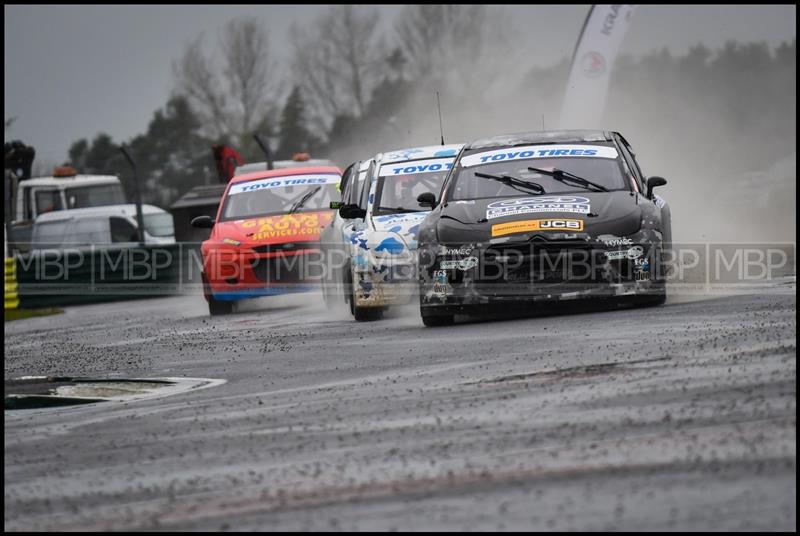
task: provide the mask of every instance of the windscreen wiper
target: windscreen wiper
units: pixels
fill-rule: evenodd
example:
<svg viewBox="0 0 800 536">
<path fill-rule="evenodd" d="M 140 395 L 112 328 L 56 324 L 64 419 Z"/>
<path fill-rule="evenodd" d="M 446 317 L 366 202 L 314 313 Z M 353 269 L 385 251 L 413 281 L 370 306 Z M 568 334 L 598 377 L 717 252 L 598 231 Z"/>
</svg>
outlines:
<svg viewBox="0 0 800 536">
<path fill-rule="evenodd" d="M 609 191 L 606 187 L 565 171 L 554 168 L 553 171 L 544 170 L 532 167 L 528 167 L 528 170 L 551 176 L 558 181 L 567 184 L 569 180 L 574 184 L 589 189 L 592 187 L 600 191 Z"/>
<path fill-rule="evenodd" d="M 476 172 L 473 174 L 477 177 L 490 179 L 499 181 L 517 190 L 524 188 L 531 192 L 531 191 L 536 194 L 544 194 L 545 192 L 544 188 L 539 184 L 534 182 L 522 180 L 509 175 L 494 175 L 480 172 Z"/>
<path fill-rule="evenodd" d="M 314 195 L 321 189 L 321 185 L 316 187 L 305 194 L 296 202 L 292 206 L 289 211 L 290 214 L 296 212 L 300 208 Z"/>
<path fill-rule="evenodd" d="M 423 212 L 418 210 L 402 207 L 403 206 L 397 207 L 384 207 L 382 206 L 378 208 L 378 211 L 391 211 L 391 213 L 410 213 Z"/>
</svg>

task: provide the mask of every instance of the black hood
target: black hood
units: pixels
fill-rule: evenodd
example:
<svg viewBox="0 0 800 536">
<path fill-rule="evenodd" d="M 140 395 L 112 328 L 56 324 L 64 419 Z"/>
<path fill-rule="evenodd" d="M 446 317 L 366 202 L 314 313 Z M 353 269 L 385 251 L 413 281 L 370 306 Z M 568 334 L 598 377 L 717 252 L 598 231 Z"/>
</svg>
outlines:
<svg viewBox="0 0 800 536">
<path fill-rule="evenodd" d="M 523 223 L 520 232 L 506 232 L 510 227 L 504 224 L 534 220 L 578 220 L 582 222 L 582 230 L 571 231 L 589 237 L 604 235 L 628 236 L 640 230 L 642 219 L 642 203 L 653 203 L 640 195 L 627 191 L 601 192 L 588 191 L 565 194 L 552 194 L 499 198 L 479 199 L 467 201 L 451 201 L 439 208 L 437 226 L 438 241 L 442 243 L 463 243 L 486 242 L 493 238 L 507 237 L 524 240 L 538 234 L 553 238 L 572 233 L 561 231 L 527 230 Z"/>
</svg>

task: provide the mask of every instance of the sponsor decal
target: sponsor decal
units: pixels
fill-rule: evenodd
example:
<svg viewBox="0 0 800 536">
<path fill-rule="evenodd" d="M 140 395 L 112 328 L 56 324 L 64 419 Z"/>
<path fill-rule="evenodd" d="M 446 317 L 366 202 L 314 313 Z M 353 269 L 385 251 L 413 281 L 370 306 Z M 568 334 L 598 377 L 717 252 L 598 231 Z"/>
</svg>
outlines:
<svg viewBox="0 0 800 536">
<path fill-rule="evenodd" d="M 404 244 L 393 237 L 388 237 L 381 242 L 375 249 L 376 252 L 380 252 L 384 251 L 392 255 L 396 255 L 401 253 L 404 249 Z"/>
<path fill-rule="evenodd" d="M 644 247 L 637 245 L 625 250 L 612 251 L 606 252 L 606 257 L 610 260 L 626 259 L 624 258 L 631 259 L 631 260 L 638 259 L 644 254 Z"/>
<path fill-rule="evenodd" d="M 483 164 L 489 164 L 497 162 L 519 160 L 564 157 L 583 157 L 616 159 L 618 154 L 615 148 L 607 146 L 583 145 L 535 145 L 537 146 L 514 147 L 473 154 L 463 157 L 460 162 L 461 166 L 465 168 Z"/>
<path fill-rule="evenodd" d="M 379 172 L 379 176 L 397 176 L 423 173 L 447 171 L 451 169 L 453 164 L 454 158 L 439 158 L 435 159 L 425 160 L 395 164 L 386 164 L 382 165 Z"/>
<path fill-rule="evenodd" d="M 582 71 L 587 77 L 592 78 L 602 76 L 606 71 L 606 61 L 601 53 L 594 51 L 589 51 L 581 58 L 581 67 Z"/>
<path fill-rule="evenodd" d="M 468 255 L 472 252 L 473 248 L 470 246 L 466 247 L 456 248 L 449 248 L 443 247 L 443 255 L 453 255 L 464 256 Z"/>
<path fill-rule="evenodd" d="M 247 235 L 253 240 L 257 241 L 278 238 L 286 238 L 288 242 L 293 238 L 306 239 L 318 237 L 320 229 L 331 222 L 333 214 L 329 212 L 324 213 L 313 213 L 291 214 L 246 220 L 241 224 L 241 228 L 253 230 Z"/>
<path fill-rule="evenodd" d="M 468 258 L 457 260 L 444 260 L 440 261 L 440 268 L 444 270 L 453 269 L 458 269 L 464 271 L 472 269 L 478 265 L 478 259 L 475 257 L 468 257 Z"/>
<path fill-rule="evenodd" d="M 550 197 L 528 198 L 517 198 L 504 200 L 491 203 L 487 206 L 486 218 L 491 219 L 528 213 L 549 212 L 559 212 L 588 214 L 590 211 L 590 202 L 588 198 L 583 197 L 561 196 L 548 196 Z"/>
<path fill-rule="evenodd" d="M 627 250 L 627 259 L 633 259 L 640 258 L 644 253 L 644 249 L 642 246 L 636 245 Z"/>
<path fill-rule="evenodd" d="M 260 179 L 233 184 L 230 188 L 228 195 L 233 195 L 261 190 L 287 187 L 292 186 L 338 184 L 342 178 L 338 175 L 334 174 L 316 174 L 312 175 L 298 175 L 286 177 L 277 177 Z"/>
<path fill-rule="evenodd" d="M 433 272 L 433 294 L 442 297 L 446 296 L 449 289 L 448 278 L 447 272 L 444 270 L 438 270 Z"/>
<path fill-rule="evenodd" d="M 221 241 L 225 244 L 237 246 L 238 246 L 242 243 L 240 241 L 228 238 L 225 238 Z"/>
<path fill-rule="evenodd" d="M 524 220 L 492 225 L 492 237 L 510 234 L 534 231 L 558 231 L 575 232 L 583 230 L 583 221 L 572 219 L 540 219 L 536 220 Z"/>
<path fill-rule="evenodd" d="M 616 246 L 625 246 L 630 245 L 634 242 L 629 238 L 617 237 L 612 238 L 600 238 L 600 241 L 607 246 L 613 247 Z"/>
<path fill-rule="evenodd" d="M 666 203 L 664 199 L 663 198 L 659 196 L 654 194 L 654 201 L 657 207 L 659 208 L 663 208 L 663 207 Z"/>
<path fill-rule="evenodd" d="M 405 150 L 393 152 L 386 155 L 385 160 L 387 161 L 408 160 L 414 157 L 415 154 L 422 153 L 425 151 L 421 149 L 409 149 Z"/>
</svg>

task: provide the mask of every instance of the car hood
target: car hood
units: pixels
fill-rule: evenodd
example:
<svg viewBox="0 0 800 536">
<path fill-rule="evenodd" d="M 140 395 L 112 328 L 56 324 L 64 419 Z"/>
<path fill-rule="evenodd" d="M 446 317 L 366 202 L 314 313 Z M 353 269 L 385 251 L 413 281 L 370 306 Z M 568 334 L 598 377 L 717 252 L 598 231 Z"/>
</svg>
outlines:
<svg viewBox="0 0 800 536">
<path fill-rule="evenodd" d="M 380 242 L 374 244 L 375 251 L 379 252 L 384 249 L 388 251 L 404 249 L 413 250 L 417 249 L 417 235 L 421 223 L 429 213 L 429 211 L 422 212 L 376 216 L 371 219 L 375 230 L 374 235 Z"/>
<path fill-rule="evenodd" d="M 440 242 L 453 244 L 494 241 L 526 240 L 535 235 L 557 237 L 577 233 L 590 236 L 608 235 L 623 236 L 635 233 L 641 228 L 642 210 L 640 204 L 646 199 L 638 194 L 625 191 L 613 192 L 583 192 L 579 193 L 483 199 L 463 201 L 451 201 L 442 207 L 437 226 L 437 234 Z"/>
<path fill-rule="evenodd" d="M 219 241 L 225 241 L 240 242 L 242 246 L 252 246 L 291 242 L 314 242 L 319 241 L 321 228 L 329 224 L 332 220 L 334 212 L 330 210 L 277 215 L 219 222 L 215 225 L 214 234 Z"/>
</svg>

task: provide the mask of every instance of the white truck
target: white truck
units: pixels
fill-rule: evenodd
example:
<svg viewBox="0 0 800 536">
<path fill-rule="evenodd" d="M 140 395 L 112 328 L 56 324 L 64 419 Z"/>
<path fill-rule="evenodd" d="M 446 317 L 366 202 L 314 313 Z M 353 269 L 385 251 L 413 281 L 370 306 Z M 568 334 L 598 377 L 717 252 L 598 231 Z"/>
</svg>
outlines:
<svg viewBox="0 0 800 536">
<path fill-rule="evenodd" d="M 111 175 L 80 175 L 71 167 L 61 167 L 55 169 L 52 176 L 38 177 L 17 181 L 11 190 L 16 193 L 11 198 L 12 203 L 11 210 L 12 218 L 8 230 L 8 236 L 11 242 L 11 249 L 23 252 L 29 251 L 33 222 L 39 215 L 55 211 L 111 205 L 121 205 L 126 203 L 124 191 L 118 177 Z"/>
</svg>

